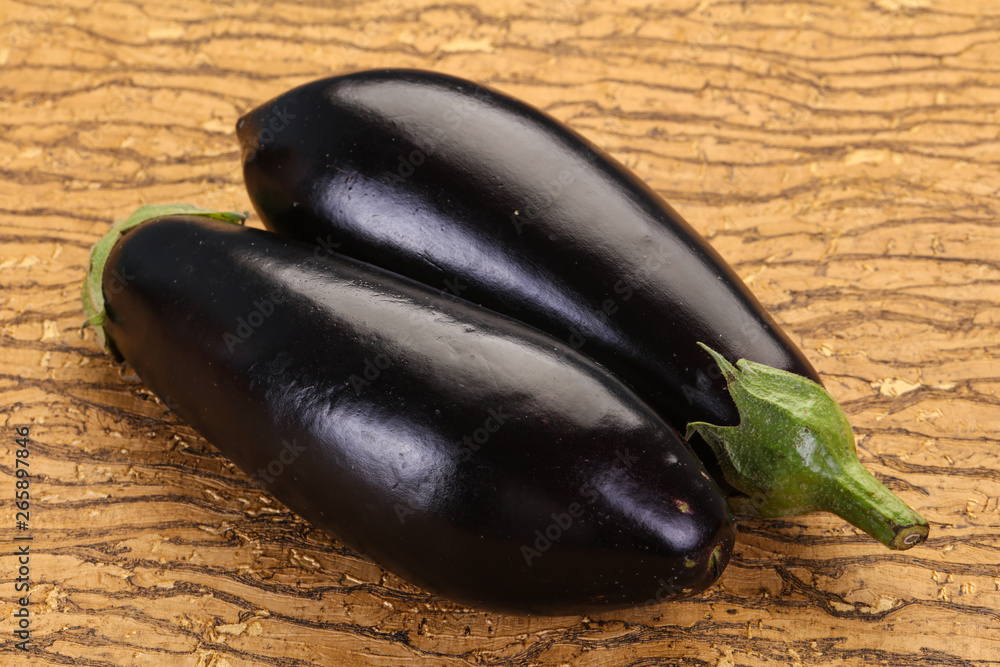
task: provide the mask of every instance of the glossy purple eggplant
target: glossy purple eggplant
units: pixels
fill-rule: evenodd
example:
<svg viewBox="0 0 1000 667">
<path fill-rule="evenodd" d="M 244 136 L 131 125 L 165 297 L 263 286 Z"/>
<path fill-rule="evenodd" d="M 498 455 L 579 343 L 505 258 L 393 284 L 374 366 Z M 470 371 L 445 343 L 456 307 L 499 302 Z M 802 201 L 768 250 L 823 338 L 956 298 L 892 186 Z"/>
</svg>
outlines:
<svg viewBox="0 0 1000 667">
<path fill-rule="evenodd" d="M 543 113 L 505 95 L 454 77 L 420 71 L 375 70 L 317 81 L 292 90 L 245 115 L 236 126 L 244 153 L 244 177 L 253 204 L 266 227 L 290 237 L 336 244 L 340 252 L 389 269 L 526 322 L 563 340 L 613 370 L 682 431 L 693 420 L 735 426 L 740 419 L 721 372 L 697 343 L 703 341 L 728 359 L 743 358 L 821 380 L 815 370 L 721 257 L 678 214 L 637 177 L 579 135 Z"/>
<path fill-rule="evenodd" d="M 324 79 L 298 87 L 249 112 L 237 123 L 248 193 L 266 227 L 284 235 L 336 247 L 341 252 L 407 276 L 515 318 L 559 338 L 617 374 L 681 433 L 691 425 L 712 447 L 697 449 L 707 464 L 717 457 L 723 479 L 752 500 L 746 507 L 770 516 L 805 512 L 821 507 L 837 512 L 893 548 L 906 548 L 926 537 L 926 523 L 896 499 L 874 509 L 867 496 L 885 489 L 858 465 L 849 473 L 865 478 L 865 491 L 844 490 L 840 463 L 819 474 L 796 450 L 794 434 L 806 428 L 814 439 L 856 458 L 850 427 L 835 401 L 822 389 L 815 369 L 717 252 L 639 178 L 575 132 L 540 111 L 496 91 L 454 77 L 414 70 L 375 70 Z M 788 443 L 780 458 L 795 461 L 795 471 L 777 470 L 770 480 L 748 475 L 751 465 L 723 441 L 735 431 L 706 432 L 709 426 L 753 429 L 726 387 L 738 377 L 724 370 L 701 344 L 719 351 L 721 360 L 742 360 L 808 378 L 810 395 L 825 403 L 830 421 L 812 424 L 806 406 L 787 420 Z M 816 489 L 815 497 L 784 502 L 803 482 Z M 769 442 L 750 447 L 750 455 L 774 461 Z"/>
<path fill-rule="evenodd" d="M 577 613 L 689 596 L 714 583 L 728 561 L 734 541 L 734 522 L 724 496 L 680 437 L 624 384 L 567 345 L 523 324 L 377 268 L 263 231 L 232 224 L 234 217 L 183 207 L 145 208 L 113 230 L 94 253 L 84 299 L 86 310 L 108 347 L 130 363 L 145 383 L 187 422 L 294 511 L 393 572 L 430 591 L 476 607 L 538 613 Z"/>
</svg>

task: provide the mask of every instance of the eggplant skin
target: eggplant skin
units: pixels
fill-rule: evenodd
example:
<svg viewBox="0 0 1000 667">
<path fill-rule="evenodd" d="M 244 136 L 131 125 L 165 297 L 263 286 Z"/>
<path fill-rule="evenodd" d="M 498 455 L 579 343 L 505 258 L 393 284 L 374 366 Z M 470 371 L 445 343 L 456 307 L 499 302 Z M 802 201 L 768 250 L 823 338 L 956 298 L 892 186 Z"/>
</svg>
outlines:
<svg viewBox="0 0 1000 667">
<path fill-rule="evenodd" d="M 454 77 L 417 70 L 386 69 L 365 71 L 316 81 L 292 90 L 247 113 L 236 125 L 243 151 L 245 183 L 254 206 L 267 229 L 312 243 L 336 244 L 338 251 L 407 276 L 535 326 L 569 344 L 617 374 L 681 433 L 691 421 L 736 426 L 740 418 L 719 368 L 697 342 L 705 343 L 729 359 L 746 359 L 821 381 L 814 368 L 717 252 L 657 194 L 631 172 L 574 131 L 540 111 L 494 90 Z"/>
<path fill-rule="evenodd" d="M 148 386 L 182 418 L 291 509 L 386 568 L 433 593 L 479 608 L 543 614 L 580 613 L 685 597 L 711 586 L 728 562 L 735 536 L 734 519 L 724 496 L 680 437 L 624 384 L 567 345 L 518 322 L 360 262 L 331 254 L 317 259 L 312 247 L 263 231 L 193 216 L 158 218 L 123 234 L 102 271 L 107 336 Z"/>
</svg>

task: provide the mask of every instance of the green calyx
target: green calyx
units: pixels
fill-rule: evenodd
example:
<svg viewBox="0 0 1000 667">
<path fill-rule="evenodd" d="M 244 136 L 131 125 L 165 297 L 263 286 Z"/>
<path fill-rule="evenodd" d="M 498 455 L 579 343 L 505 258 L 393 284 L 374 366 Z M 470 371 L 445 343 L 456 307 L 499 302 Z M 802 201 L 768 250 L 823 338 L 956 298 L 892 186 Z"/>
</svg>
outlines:
<svg viewBox="0 0 1000 667">
<path fill-rule="evenodd" d="M 167 204 L 163 205 L 145 205 L 139 208 L 126 219 L 115 221 L 107 234 L 92 247 L 87 273 L 82 288 L 83 309 L 87 319 L 83 327 L 94 326 L 99 341 L 104 349 L 114 356 L 117 356 L 114 346 L 107 337 L 103 328 L 106 318 L 104 293 L 102 284 L 105 265 L 113 248 L 124 233 L 129 230 L 157 218 L 179 215 L 208 217 L 235 224 L 242 224 L 247 215 L 235 212 L 223 212 L 205 209 L 188 204 Z"/>
<path fill-rule="evenodd" d="M 693 422 L 688 425 L 687 437 L 696 431 L 707 441 L 720 461 L 726 481 L 747 496 L 737 508 L 765 517 L 793 516 L 819 510 L 829 511 L 848 521 L 891 549 L 907 549 L 924 541 L 928 533 L 927 523 L 864 468 L 857 457 L 854 437 L 846 415 L 834 398 L 822 387 L 808 378 L 746 360 L 739 360 L 735 366 L 702 343 L 726 376 L 729 391 L 741 415 L 740 425 L 730 427 Z"/>
</svg>

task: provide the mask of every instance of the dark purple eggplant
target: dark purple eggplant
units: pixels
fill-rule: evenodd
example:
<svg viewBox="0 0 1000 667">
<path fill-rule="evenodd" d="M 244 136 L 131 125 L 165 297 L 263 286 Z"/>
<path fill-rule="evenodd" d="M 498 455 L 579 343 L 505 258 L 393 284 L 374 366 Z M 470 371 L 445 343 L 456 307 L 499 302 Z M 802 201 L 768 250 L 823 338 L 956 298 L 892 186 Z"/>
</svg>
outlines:
<svg viewBox="0 0 1000 667">
<path fill-rule="evenodd" d="M 517 319 L 565 341 L 619 376 L 679 431 L 688 433 L 707 464 L 717 458 L 723 480 L 743 494 L 741 508 L 766 516 L 796 514 L 823 508 L 839 514 L 892 548 L 906 548 L 926 539 L 927 524 L 859 465 L 847 417 L 822 386 L 814 368 L 717 252 L 647 185 L 584 138 L 542 112 L 498 92 L 458 78 L 414 70 L 374 70 L 320 80 L 289 91 L 246 114 L 237 124 L 248 194 L 265 225 L 280 234 L 323 245 L 438 288 Z M 772 382 L 790 388 L 775 409 L 785 415 L 779 429 L 761 429 L 734 399 L 732 382 L 740 382 L 744 362 L 805 378 L 802 385 L 789 385 L 786 376 L 768 375 Z M 782 435 L 782 445 L 766 442 L 745 443 L 748 434 Z M 805 456 L 801 438 L 818 443 L 824 453 Z M 794 404 L 796 395 L 809 394 L 811 405 Z M 724 359 L 743 360 L 735 367 L 719 367 Z M 701 343 L 720 352 L 715 360 Z M 815 417 L 817 404 L 829 419 Z"/>
<path fill-rule="evenodd" d="M 297 513 L 390 570 L 436 594 L 481 608 L 546 613 L 577 613 L 689 596 L 713 584 L 729 560 L 734 540 L 734 520 L 724 496 L 679 435 L 625 385 L 572 348 L 528 326 L 375 267 L 336 255 L 317 257 L 313 247 L 233 223 L 239 217 L 182 206 L 146 207 L 115 227 L 95 249 L 84 293 L 85 309 L 108 349 L 131 364 L 145 383 L 184 420 Z"/>
</svg>

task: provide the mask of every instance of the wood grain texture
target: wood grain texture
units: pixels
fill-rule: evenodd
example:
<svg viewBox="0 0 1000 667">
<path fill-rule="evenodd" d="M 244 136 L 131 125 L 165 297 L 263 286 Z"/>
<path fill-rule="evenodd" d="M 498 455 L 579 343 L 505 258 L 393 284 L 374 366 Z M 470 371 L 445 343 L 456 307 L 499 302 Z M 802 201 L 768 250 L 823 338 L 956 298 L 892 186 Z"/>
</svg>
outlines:
<svg viewBox="0 0 1000 667">
<path fill-rule="evenodd" d="M 0 435 L 0 664 L 202 667 L 357 665 L 398 666 L 911 665 L 1000 665 L 1000 47 L 1000 9 L 986 0 L 957 4 L 934 0 L 731 2 L 364 0 L 284 2 L 97 2 L 93 0 L 0 0 L 0 393 L 4 429 Z M 547 110 L 626 162 L 708 236 L 805 350 L 853 420 L 863 462 L 933 524 L 927 545 L 892 554 L 830 515 L 744 523 L 734 560 L 716 587 L 684 602 L 587 617 L 531 618 L 483 613 L 431 597 L 319 533 L 266 495 L 97 349 L 92 334 L 82 335 L 78 294 L 89 247 L 115 219 L 143 203 L 181 201 L 218 208 L 247 209 L 233 127 L 241 112 L 295 85 L 333 73 L 378 66 L 425 67 L 485 82 Z M 32 435 L 31 652 L 14 649 L 14 426 L 30 425 Z"/>
</svg>

